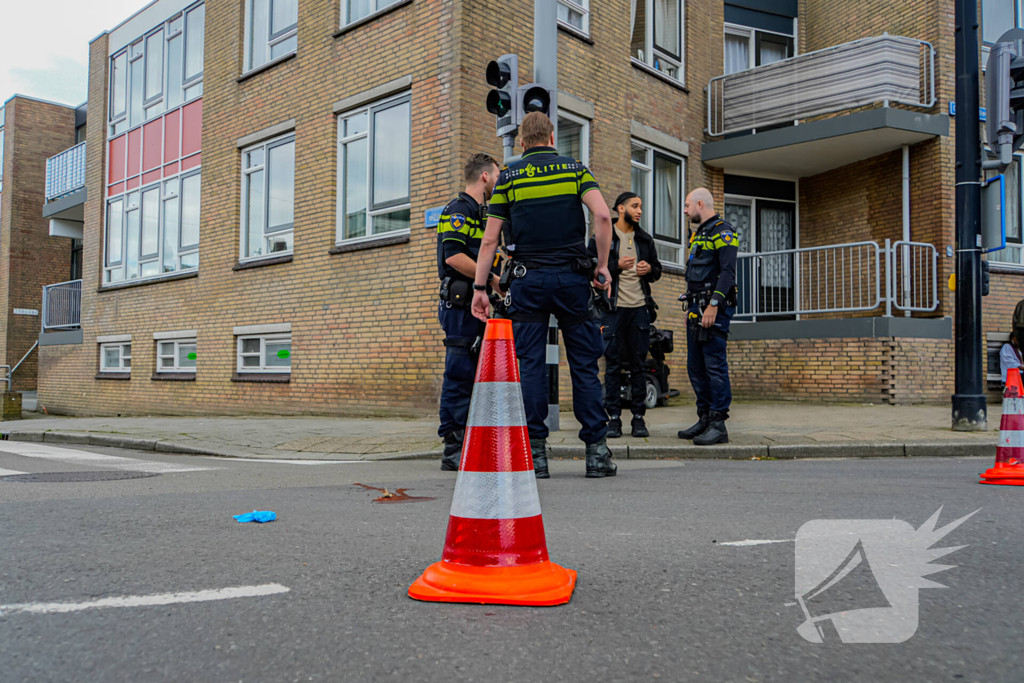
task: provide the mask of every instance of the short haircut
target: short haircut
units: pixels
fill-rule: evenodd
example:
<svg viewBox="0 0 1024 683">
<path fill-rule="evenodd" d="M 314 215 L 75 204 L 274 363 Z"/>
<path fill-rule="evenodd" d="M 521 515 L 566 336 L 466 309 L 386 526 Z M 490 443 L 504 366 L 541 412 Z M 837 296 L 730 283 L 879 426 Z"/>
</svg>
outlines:
<svg viewBox="0 0 1024 683">
<path fill-rule="evenodd" d="M 500 167 L 500 165 L 492 156 L 482 153 L 476 153 L 469 157 L 464 168 L 464 175 L 466 183 L 473 183 L 477 181 L 483 173 L 491 171 L 493 167 Z"/>
<path fill-rule="evenodd" d="M 613 212 L 617 212 L 619 206 L 623 205 L 630 201 L 631 199 L 636 198 L 640 198 L 638 194 L 630 191 L 622 193 L 617 197 L 613 206 Z"/>
<path fill-rule="evenodd" d="M 521 135 L 523 148 L 528 149 L 535 146 L 549 145 L 551 136 L 554 131 L 554 127 L 548 116 L 541 112 L 535 111 L 527 114 L 524 118 L 521 125 Z"/>
</svg>

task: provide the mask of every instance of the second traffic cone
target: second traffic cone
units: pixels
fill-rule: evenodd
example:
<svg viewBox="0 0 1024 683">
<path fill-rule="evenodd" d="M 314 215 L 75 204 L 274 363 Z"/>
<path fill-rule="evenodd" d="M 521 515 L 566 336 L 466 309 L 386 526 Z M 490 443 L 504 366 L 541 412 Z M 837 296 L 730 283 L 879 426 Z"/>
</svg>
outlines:
<svg viewBox="0 0 1024 683">
<path fill-rule="evenodd" d="M 423 601 L 546 606 L 568 603 L 575 587 L 577 573 L 549 561 L 529 441 L 510 320 L 492 319 L 487 322 L 471 403 L 461 463 L 454 492 L 442 561 L 433 564 L 408 588 L 410 597 Z"/>
<path fill-rule="evenodd" d="M 1004 395 L 1000 428 L 1000 436 L 994 466 L 981 475 L 981 483 L 988 484 L 1024 486 L 1024 386 L 1019 369 L 1009 369 L 1007 376 L 1007 383 Z"/>
</svg>

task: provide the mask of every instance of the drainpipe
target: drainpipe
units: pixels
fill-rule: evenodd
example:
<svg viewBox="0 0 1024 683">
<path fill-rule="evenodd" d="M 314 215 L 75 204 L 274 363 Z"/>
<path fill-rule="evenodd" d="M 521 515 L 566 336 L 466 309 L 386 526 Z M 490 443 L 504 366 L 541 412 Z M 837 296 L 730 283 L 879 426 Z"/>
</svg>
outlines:
<svg viewBox="0 0 1024 683">
<path fill-rule="evenodd" d="M 909 146 L 905 143 L 902 147 L 902 239 L 905 244 L 902 247 L 903 284 L 903 298 L 904 306 L 911 302 L 911 277 L 910 248 L 909 243 L 911 239 L 910 228 L 910 169 Z M 907 310 L 903 312 L 905 317 L 911 317 L 911 311 Z"/>
</svg>

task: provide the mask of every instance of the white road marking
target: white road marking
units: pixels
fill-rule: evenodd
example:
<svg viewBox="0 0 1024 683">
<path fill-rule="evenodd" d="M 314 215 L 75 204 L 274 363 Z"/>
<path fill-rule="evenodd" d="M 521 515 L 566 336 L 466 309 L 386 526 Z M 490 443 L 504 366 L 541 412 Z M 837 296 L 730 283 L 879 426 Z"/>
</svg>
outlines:
<svg viewBox="0 0 1024 683">
<path fill-rule="evenodd" d="M 26 474 L 24 472 L 4 469 L 0 469 L 0 476 L 6 476 Z"/>
<path fill-rule="evenodd" d="M 70 464 L 100 467 L 111 469 L 155 473 L 176 473 L 211 470 L 217 468 L 181 465 L 156 461 L 148 461 L 59 447 L 33 442 L 0 441 L 0 451 L 18 456 L 56 461 Z"/>
<path fill-rule="evenodd" d="M 782 539 L 778 540 L 760 539 L 749 539 L 740 541 L 724 542 L 717 544 L 724 546 L 734 546 L 743 547 L 770 544 L 794 542 L 795 539 Z"/>
<path fill-rule="evenodd" d="M 236 461 L 245 462 L 270 463 L 302 465 L 314 465 L 345 464 L 369 462 L 372 461 L 348 460 L 341 461 L 323 460 L 298 460 L 276 459 L 226 457 L 206 457 L 206 459 L 218 460 L 222 462 L 232 462 Z"/>
<path fill-rule="evenodd" d="M 290 592 L 290 588 L 277 584 L 266 584 L 257 586 L 243 586 L 201 591 L 157 594 L 144 596 L 129 596 L 109 598 L 79 603 L 32 603 L 0 605 L 0 617 L 8 612 L 20 612 L 38 614 L 50 614 L 75 612 L 98 608 L 155 606 L 184 603 L 212 601 L 248 597 L 257 597 Z"/>
</svg>

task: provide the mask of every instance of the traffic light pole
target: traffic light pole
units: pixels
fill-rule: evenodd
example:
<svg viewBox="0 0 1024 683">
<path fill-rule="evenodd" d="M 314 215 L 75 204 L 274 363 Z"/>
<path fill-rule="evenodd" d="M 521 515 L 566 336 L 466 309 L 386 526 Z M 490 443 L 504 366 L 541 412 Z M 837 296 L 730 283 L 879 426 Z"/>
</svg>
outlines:
<svg viewBox="0 0 1024 683">
<path fill-rule="evenodd" d="M 987 407 L 983 384 L 983 363 L 981 325 L 981 255 L 980 232 L 981 193 L 979 58 L 977 0 L 955 0 L 956 140 L 955 206 L 956 210 L 956 278 L 954 332 L 955 342 L 955 392 L 952 398 L 952 428 L 957 431 L 980 431 L 987 429 Z"/>
</svg>

